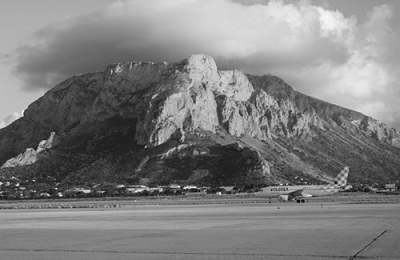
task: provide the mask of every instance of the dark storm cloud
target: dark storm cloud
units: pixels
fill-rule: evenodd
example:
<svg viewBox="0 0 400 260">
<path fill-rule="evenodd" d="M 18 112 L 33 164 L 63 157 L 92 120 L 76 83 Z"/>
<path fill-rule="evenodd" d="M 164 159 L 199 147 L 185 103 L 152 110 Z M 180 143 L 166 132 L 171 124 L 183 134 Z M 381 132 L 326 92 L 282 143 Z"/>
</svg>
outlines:
<svg viewBox="0 0 400 260">
<path fill-rule="evenodd" d="M 102 69 L 110 63 L 130 60 L 179 61 L 194 53 L 204 53 L 212 55 L 224 67 L 235 65 L 246 71 L 260 73 L 289 66 L 294 68 L 328 60 L 334 63 L 343 63 L 347 58 L 347 51 L 341 42 L 326 36 L 320 37 L 323 30 L 318 19 L 318 9 L 308 5 L 309 11 L 301 13 L 299 6 L 290 5 L 286 6 L 279 2 L 275 2 L 267 6 L 245 6 L 227 1 L 130 1 L 118 2 L 102 12 L 63 20 L 36 32 L 31 43 L 20 46 L 17 50 L 18 58 L 14 73 L 24 80 L 24 88 L 51 88 L 58 82 L 73 74 Z M 277 15 L 279 11 L 284 11 L 284 16 Z M 284 21 L 288 17 L 292 21 Z"/>
<path fill-rule="evenodd" d="M 103 11 L 84 16 L 73 17 L 48 26 L 35 33 L 31 41 L 18 48 L 14 73 L 21 79 L 25 90 L 48 89 L 64 79 L 78 73 L 103 70 L 109 63 L 136 60 L 176 62 L 196 53 L 208 54 L 215 58 L 219 68 L 238 68 L 248 73 L 257 74 L 272 73 L 284 78 L 298 90 L 319 98 L 372 115 L 379 115 L 383 119 L 392 112 L 386 102 L 392 98 L 384 96 L 390 92 L 398 94 L 398 90 L 394 86 L 400 82 L 389 73 L 398 72 L 398 57 L 389 53 L 394 49 L 398 50 L 398 36 L 392 33 L 388 21 L 393 13 L 390 7 L 384 5 L 372 10 L 365 24 L 358 24 L 354 18 L 344 17 L 340 12 L 327 10 L 308 1 L 288 1 L 168 0 L 159 0 L 147 1 L 131 0 L 117 2 L 109 6 Z"/>
</svg>

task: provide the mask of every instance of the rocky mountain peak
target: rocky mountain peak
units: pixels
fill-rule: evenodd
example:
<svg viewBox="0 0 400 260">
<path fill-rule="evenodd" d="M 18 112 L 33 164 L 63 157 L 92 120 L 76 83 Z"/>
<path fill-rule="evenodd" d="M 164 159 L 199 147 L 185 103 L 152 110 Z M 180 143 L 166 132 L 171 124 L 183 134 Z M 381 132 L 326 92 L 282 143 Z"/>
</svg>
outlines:
<svg viewBox="0 0 400 260">
<path fill-rule="evenodd" d="M 361 143 L 368 142 L 376 142 L 400 148 L 399 132 L 385 124 L 360 113 L 310 97 L 296 91 L 281 79 L 271 75 L 257 76 L 247 75 L 239 70 L 219 70 L 213 58 L 207 55 L 198 54 L 177 63 L 137 61 L 111 64 L 102 72 L 95 72 L 77 75 L 62 82 L 31 104 L 25 112 L 24 117 L 0 131 L 0 164 L 17 155 L 47 138 L 52 131 L 60 137 L 60 147 L 67 146 L 70 151 L 79 148 L 87 152 L 97 149 L 101 140 L 109 136 L 122 136 L 135 149 L 139 149 L 144 154 L 168 146 L 171 142 L 186 143 L 200 133 L 205 139 L 211 136 L 220 143 L 226 145 L 226 141 L 217 136 L 223 135 L 233 143 L 240 142 L 244 146 L 257 152 L 264 166 L 270 163 L 269 171 L 271 175 L 289 166 L 293 168 L 307 169 L 317 177 L 320 167 L 309 160 L 319 153 L 313 151 L 311 156 L 303 152 L 308 149 L 295 148 L 294 142 L 299 147 L 319 143 L 323 137 L 331 141 L 329 136 L 343 136 L 341 140 L 355 138 Z M 292 151 L 285 161 L 285 166 L 279 167 L 282 161 L 267 162 L 266 156 L 277 157 L 271 151 L 286 149 Z M 110 129 L 100 132 L 99 125 L 107 125 Z M 340 164 L 344 159 L 332 159 L 332 164 Z M 124 125 L 110 126 L 108 122 L 117 122 Z M 208 172 L 203 169 L 193 169 L 199 172 Z M 110 141 L 106 146 L 114 145 Z"/>
<path fill-rule="evenodd" d="M 137 118 L 136 140 L 141 144 L 151 147 L 160 145 L 177 133 L 181 134 L 199 128 L 213 132 L 218 126 L 226 129 L 228 133 L 238 137 L 244 134 L 263 140 L 270 138 L 272 134 L 288 137 L 311 137 L 310 127 L 321 129 L 339 126 L 348 128 L 355 127 L 370 135 L 394 145 L 398 145 L 398 132 L 360 113 L 315 99 L 297 92 L 282 80 L 272 75 L 258 76 L 246 75 L 238 70 L 219 71 L 215 62 L 209 55 L 193 55 L 179 63 L 155 62 L 128 62 L 109 65 L 104 72 L 82 74 L 65 80 L 29 106 L 25 113 L 24 118 L 51 131 L 59 133 L 67 132 L 77 126 L 88 122 L 104 120 L 118 115 L 124 118 Z M 360 122 L 356 126 L 353 122 Z"/>
</svg>

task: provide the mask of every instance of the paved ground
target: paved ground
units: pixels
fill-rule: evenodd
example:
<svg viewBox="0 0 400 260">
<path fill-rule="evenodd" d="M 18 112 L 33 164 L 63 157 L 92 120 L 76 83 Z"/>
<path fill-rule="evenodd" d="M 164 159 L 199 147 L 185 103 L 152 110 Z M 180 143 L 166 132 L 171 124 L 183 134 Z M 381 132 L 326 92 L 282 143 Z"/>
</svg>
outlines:
<svg viewBox="0 0 400 260">
<path fill-rule="evenodd" d="M 349 205 L 333 203 L 326 203 L 322 205 L 318 203 L 302 204 L 285 203 L 276 204 L 193 205 L 163 206 L 137 206 L 129 208 L 111 209 L 29 210 L 0 210 L 0 260 L 17 259 L 151 259 L 339 259 L 400 259 L 400 204 L 357 204 Z"/>
</svg>

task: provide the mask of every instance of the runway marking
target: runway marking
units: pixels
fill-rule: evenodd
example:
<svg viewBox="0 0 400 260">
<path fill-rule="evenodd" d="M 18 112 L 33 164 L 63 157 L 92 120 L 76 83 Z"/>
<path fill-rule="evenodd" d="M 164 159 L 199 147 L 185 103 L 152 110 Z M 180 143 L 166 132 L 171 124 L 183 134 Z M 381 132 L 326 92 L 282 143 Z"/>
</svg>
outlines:
<svg viewBox="0 0 400 260">
<path fill-rule="evenodd" d="M 359 257 L 358 255 L 366 249 L 375 242 L 381 237 L 388 231 L 400 223 L 400 220 L 382 232 L 375 238 L 373 240 L 360 250 L 354 255 L 350 258 L 348 259 L 350 260 L 354 260 L 352 259 L 358 258 L 365 259 L 370 257 Z"/>
</svg>

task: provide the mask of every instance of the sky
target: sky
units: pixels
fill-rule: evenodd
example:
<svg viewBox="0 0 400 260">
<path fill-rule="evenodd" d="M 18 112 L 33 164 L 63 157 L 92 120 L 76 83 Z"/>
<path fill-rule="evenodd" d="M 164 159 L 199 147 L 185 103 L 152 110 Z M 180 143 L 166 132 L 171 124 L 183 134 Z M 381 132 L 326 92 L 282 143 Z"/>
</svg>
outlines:
<svg viewBox="0 0 400 260">
<path fill-rule="evenodd" d="M 0 128 L 4 127 L 22 115 L 27 106 L 63 80 L 76 74 L 94 71 L 103 71 L 110 63 L 130 61 L 158 61 L 177 62 L 193 54 L 207 54 L 213 57 L 221 70 L 235 68 L 254 75 L 272 74 L 281 78 L 298 91 L 334 104 L 361 112 L 400 130 L 400 108 L 398 100 L 400 95 L 400 1 L 394 0 L 120 0 L 1 0 L 0 5 L 0 30 L 2 34 L 0 45 Z"/>
</svg>

